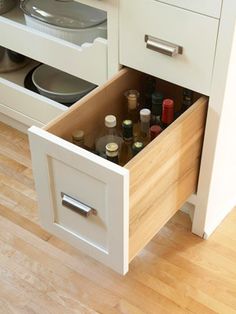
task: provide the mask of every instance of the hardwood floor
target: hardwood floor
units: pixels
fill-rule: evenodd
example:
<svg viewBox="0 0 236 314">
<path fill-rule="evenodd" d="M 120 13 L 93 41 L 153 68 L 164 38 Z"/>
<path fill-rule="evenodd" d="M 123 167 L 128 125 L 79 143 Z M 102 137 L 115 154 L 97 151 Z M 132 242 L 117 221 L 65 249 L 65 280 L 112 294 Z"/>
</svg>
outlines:
<svg viewBox="0 0 236 314">
<path fill-rule="evenodd" d="M 195 313 L 199 314 L 216 313 L 236 313 L 236 209 L 232 212 L 209 240 L 205 241 L 190 233 L 191 224 L 188 216 L 182 212 L 178 212 L 152 241 L 131 263 L 128 275 L 122 277 L 43 230 L 39 225 L 35 190 L 32 175 L 29 150 L 27 136 L 5 125 L 0 122 L 0 313 L 43 313 L 83 313 L 110 313 L 139 314 L 143 313 L 162 314 Z"/>
</svg>

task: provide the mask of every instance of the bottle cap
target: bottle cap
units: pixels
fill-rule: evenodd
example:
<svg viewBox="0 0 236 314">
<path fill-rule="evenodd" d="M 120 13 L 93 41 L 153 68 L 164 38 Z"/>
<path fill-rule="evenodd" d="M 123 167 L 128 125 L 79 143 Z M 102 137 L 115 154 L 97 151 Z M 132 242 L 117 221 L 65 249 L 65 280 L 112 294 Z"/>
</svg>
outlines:
<svg viewBox="0 0 236 314">
<path fill-rule="evenodd" d="M 72 134 L 72 139 L 78 141 L 84 139 L 84 131 L 82 130 L 75 130 Z"/>
<path fill-rule="evenodd" d="M 140 142 L 139 141 L 135 142 L 132 146 L 132 151 L 134 156 L 140 152 L 144 147 L 144 146 L 143 142 Z"/>
<path fill-rule="evenodd" d="M 174 101 L 171 99 L 165 99 L 163 100 L 162 115 L 162 121 L 163 123 L 168 125 L 172 123 L 174 120 Z"/>
<path fill-rule="evenodd" d="M 163 130 L 159 125 L 153 125 L 152 127 L 151 125 L 150 132 L 151 140 L 152 140 L 158 136 Z"/>
<path fill-rule="evenodd" d="M 140 120 L 143 122 L 150 122 L 151 116 L 151 111 L 149 109 L 143 108 L 145 109 L 140 110 Z"/>
<path fill-rule="evenodd" d="M 124 94 L 127 99 L 128 103 L 128 107 L 130 110 L 135 109 L 137 108 L 138 104 L 138 99 L 140 95 L 138 91 L 136 90 L 129 90 L 124 93 L 126 94 Z"/>
<path fill-rule="evenodd" d="M 124 120 L 122 123 L 123 138 L 129 140 L 131 140 L 133 137 L 133 122 L 130 120 Z"/>
<path fill-rule="evenodd" d="M 115 143 L 111 142 L 113 143 L 108 143 L 106 146 L 106 155 L 110 157 L 114 157 L 118 156 L 118 150 L 119 148 L 117 143 Z"/>
<path fill-rule="evenodd" d="M 107 115 L 105 118 L 105 126 L 109 128 L 115 127 L 116 125 L 116 117 L 113 115 Z"/>
<path fill-rule="evenodd" d="M 162 105 L 163 99 L 163 94 L 162 94 L 159 92 L 155 91 L 152 95 L 152 104 Z"/>
</svg>

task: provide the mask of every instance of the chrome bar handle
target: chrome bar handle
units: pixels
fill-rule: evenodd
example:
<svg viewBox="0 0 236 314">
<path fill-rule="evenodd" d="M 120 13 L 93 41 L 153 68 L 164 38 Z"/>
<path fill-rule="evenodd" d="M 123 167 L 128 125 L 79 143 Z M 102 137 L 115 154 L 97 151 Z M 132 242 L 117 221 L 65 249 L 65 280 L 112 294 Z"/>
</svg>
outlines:
<svg viewBox="0 0 236 314">
<path fill-rule="evenodd" d="M 72 197 L 62 192 L 61 193 L 62 201 L 62 205 L 85 217 L 88 217 L 93 214 L 94 215 L 98 214 L 97 213 L 97 211 Z"/>
<path fill-rule="evenodd" d="M 183 54 L 183 47 L 154 37 L 149 35 L 145 35 L 146 48 L 172 57 L 178 54 Z"/>
</svg>

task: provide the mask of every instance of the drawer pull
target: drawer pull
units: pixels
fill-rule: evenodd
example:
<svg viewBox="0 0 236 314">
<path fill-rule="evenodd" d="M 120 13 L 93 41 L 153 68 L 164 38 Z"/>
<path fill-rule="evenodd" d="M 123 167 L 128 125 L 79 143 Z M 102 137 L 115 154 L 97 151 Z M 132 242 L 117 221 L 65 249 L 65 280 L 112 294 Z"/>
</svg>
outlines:
<svg viewBox="0 0 236 314">
<path fill-rule="evenodd" d="M 167 55 L 172 57 L 178 54 L 182 54 L 183 53 L 183 49 L 182 47 L 172 43 L 159 39 L 149 35 L 145 35 L 146 48 L 150 49 L 157 52 Z"/>
<path fill-rule="evenodd" d="M 98 212 L 94 209 L 88 206 L 73 198 L 62 192 L 61 194 L 62 200 L 62 205 L 85 217 L 87 217 L 93 214 L 94 215 L 98 214 L 96 213 Z"/>
</svg>

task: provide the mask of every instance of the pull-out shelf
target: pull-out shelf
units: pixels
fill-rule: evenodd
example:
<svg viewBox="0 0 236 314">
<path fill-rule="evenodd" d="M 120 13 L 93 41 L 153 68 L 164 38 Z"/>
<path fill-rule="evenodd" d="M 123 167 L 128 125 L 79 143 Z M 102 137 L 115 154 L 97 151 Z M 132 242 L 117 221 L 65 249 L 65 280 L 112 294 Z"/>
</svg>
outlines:
<svg viewBox="0 0 236 314">
<path fill-rule="evenodd" d="M 0 27 L 1 31 L 0 42 L 0 46 L 3 46 L 20 53 L 33 59 L 49 65 L 93 83 L 97 85 L 104 83 L 107 79 L 108 66 L 107 65 L 108 60 L 107 53 L 107 40 L 103 38 L 97 38 L 91 43 L 85 43 L 80 46 L 74 44 L 34 29 L 26 25 L 23 14 L 20 9 L 17 7 L 4 15 L 0 15 Z"/>
<path fill-rule="evenodd" d="M 83 129 L 89 141 L 93 142 L 106 114 L 115 114 L 120 122 L 124 117 L 124 105 L 123 95 L 124 91 L 130 88 L 139 89 L 143 79 L 143 73 L 129 69 L 123 69 L 114 78 L 92 92 L 74 105 L 64 113 L 42 129 L 35 127 L 30 128 L 29 133 L 34 175 L 39 203 L 39 208 L 42 225 L 49 231 L 120 273 L 125 274 L 128 270 L 129 264 L 137 254 L 181 207 L 191 194 L 196 191 L 207 108 L 207 98 L 202 96 L 169 127 L 123 167 L 116 165 L 69 142 L 72 131 L 76 128 Z M 173 94 L 178 87 L 162 81 L 163 88 Z"/>
<path fill-rule="evenodd" d="M 24 81 L 29 71 L 39 64 L 33 60 L 23 68 L 19 70 L 7 73 L 0 73 L 0 113 L 9 117 L 16 120 L 24 125 L 29 126 L 35 125 L 41 127 L 45 125 L 50 121 L 69 108 L 61 104 L 32 91 L 25 88 L 24 85 Z"/>
</svg>

